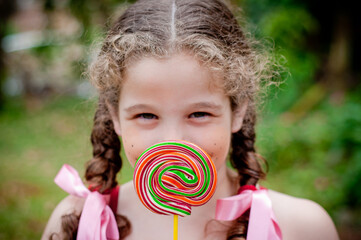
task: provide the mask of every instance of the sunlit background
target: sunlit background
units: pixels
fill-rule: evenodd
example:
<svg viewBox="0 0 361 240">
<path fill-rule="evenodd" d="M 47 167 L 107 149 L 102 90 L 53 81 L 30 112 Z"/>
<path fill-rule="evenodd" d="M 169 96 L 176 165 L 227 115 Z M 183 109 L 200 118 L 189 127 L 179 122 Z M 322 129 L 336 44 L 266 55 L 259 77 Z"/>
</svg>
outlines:
<svg viewBox="0 0 361 240">
<path fill-rule="evenodd" d="M 241 20 L 246 22 L 245 28 L 268 47 L 272 47 L 275 58 L 285 66 L 280 75 L 284 81 L 279 88 L 270 89 L 262 108 L 258 123 L 257 135 L 259 152 L 269 161 L 269 172 L 265 186 L 294 196 L 312 199 L 324 206 L 335 222 L 342 239 L 361 239 L 361 124 L 360 15 L 354 1 L 268 0 L 233 0 L 232 5 L 243 7 Z M 53 183 L 53 178 L 64 163 L 71 163 L 82 175 L 85 162 L 91 158 L 90 134 L 96 96 L 84 73 L 87 65 L 94 55 L 94 51 L 112 21 L 124 8 L 124 1 L 108 0 L 15 0 L 0 0 L 0 229 L 0 239 L 39 239 L 49 216 L 59 200 L 68 195 Z M 119 182 L 131 179 L 132 169 L 127 165 L 119 175 Z"/>
</svg>

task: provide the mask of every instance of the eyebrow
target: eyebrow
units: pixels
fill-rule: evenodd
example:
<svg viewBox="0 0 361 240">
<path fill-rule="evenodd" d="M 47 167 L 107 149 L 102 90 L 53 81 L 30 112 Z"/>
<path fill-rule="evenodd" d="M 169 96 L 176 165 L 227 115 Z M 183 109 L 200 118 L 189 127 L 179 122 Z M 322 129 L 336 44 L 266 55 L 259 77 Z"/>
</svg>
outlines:
<svg viewBox="0 0 361 240">
<path fill-rule="evenodd" d="M 190 107 L 193 108 L 210 109 L 216 111 L 221 111 L 223 107 L 220 105 L 210 102 L 196 102 L 198 103 L 191 104 Z M 136 104 L 134 105 L 133 105 L 124 109 L 127 113 L 130 113 L 138 111 L 143 111 L 146 109 L 153 109 L 150 105 L 144 104 Z"/>
<path fill-rule="evenodd" d="M 129 113 L 129 112 L 133 112 L 146 109 L 150 109 L 151 107 L 149 105 L 145 104 L 137 104 L 133 105 L 124 109 L 125 111 Z"/>
<path fill-rule="evenodd" d="M 197 102 L 199 103 L 195 103 L 191 105 L 191 107 L 198 108 L 213 109 L 211 110 L 219 111 L 223 108 L 222 106 L 211 102 Z"/>
</svg>

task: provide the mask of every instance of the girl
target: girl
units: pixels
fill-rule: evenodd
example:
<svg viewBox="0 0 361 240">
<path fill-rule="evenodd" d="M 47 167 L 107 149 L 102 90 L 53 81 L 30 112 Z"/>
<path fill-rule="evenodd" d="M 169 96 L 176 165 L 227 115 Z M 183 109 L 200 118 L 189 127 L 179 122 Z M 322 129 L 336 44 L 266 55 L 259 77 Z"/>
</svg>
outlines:
<svg viewBox="0 0 361 240">
<path fill-rule="evenodd" d="M 115 23 L 105 40 L 100 53 L 91 68 L 90 77 L 99 92 L 99 102 L 95 115 L 91 141 L 93 145 L 93 158 L 88 163 L 85 176 L 92 189 L 104 194 L 115 191 L 117 185 L 116 176 L 122 166 L 119 137 L 121 138 L 127 158 L 133 166 L 140 155 L 146 148 L 160 141 L 182 139 L 196 144 L 209 153 L 216 166 L 218 174 L 217 190 L 211 200 L 206 204 L 192 209 L 192 215 L 179 220 L 179 239 L 246 239 L 248 223 L 252 221 L 249 210 L 230 222 L 214 220 L 217 199 L 235 196 L 242 185 L 257 192 L 257 183 L 264 175 L 255 150 L 255 101 L 261 79 L 265 78 L 263 58 L 254 51 L 231 12 L 221 0 L 143 0 L 132 5 Z M 279 226 L 283 239 L 338 239 L 335 228 L 329 216 L 318 204 L 307 200 L 295 198 L 269 190 L 268 194 L 274 215 L 275 231 Z M 172 219 L 166 216 L 153 214 L 142 205 L 134 190 L 132 181 L 121 186 L 116 201 L 115 213 L 119 230 L 120 239 L 169 239 L 172 234 Z M 69 196 L 62 201 L 54 211 L 43 234 L 43 238 L 75 239 L 78 229 L 79 218 L 83 211 L 84 198 Z M 227 154 L 236 172 L 226 167 Z M 276 235 L 269 235 L 267 239 L 276 239 Z M 265 231 L 262 224 L 257 231 Z"/>
</svg>

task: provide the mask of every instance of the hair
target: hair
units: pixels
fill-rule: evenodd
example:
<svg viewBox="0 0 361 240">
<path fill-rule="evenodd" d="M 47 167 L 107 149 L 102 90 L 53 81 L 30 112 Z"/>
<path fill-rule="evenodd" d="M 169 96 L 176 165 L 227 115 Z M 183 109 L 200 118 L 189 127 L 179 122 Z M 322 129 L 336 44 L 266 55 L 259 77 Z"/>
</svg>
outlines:
<svg viewBox="0 0 361 240">
<path fill-rule="evenodd" d="M 254 185 L 265 175 L 258 160 L 260 159 L 256 153 L 255 144 L 256 102 L 261 83 L 267 76 L 266 72 L 267 59 L 254 49 L 252 43 L 241 28 L 236 19 L 225 3 L 220 0 L 141 0 L 133 4 L 117 19 L 107 35 L 96 59 L 90 67 L 89 73 L 90 79 L 99 92 L 99 103 L 95 114 L 91 140 L 93 147 L 93 158 L 88 162 L 85 177 L 92 185 L 99 187 L 99 193 L 117 185 L 116 175 L 123 165 L 120 156 L 120 141 L 114 130 L 109 107 L 116 111 L 124 73 L 128 65 L 144 57 L 166 58 L 176 53 L 186 52 L 191 54 L 212 71 L 222 75 L 225 93 L 230 97 L 232 110 L 238 106 L 247 102 L 248 106 L 242 127 L 239 132 L 232 134 L 230 161 L 239 174 L 239 185 Z M 249 213 L 234 221 L 227 234 L 227 239 L 246 239 Z M 72 215 L 67 219 L 63 218 L 63 225 L 68 239 L 74 238 L 77 228 L 75 223 L 77 219 Z M 130 224 L 126 217 L 117 215 L 121 239 L 130 233 Z M 69 231 L 69 224 L 74 225 Z"/>
</svg>

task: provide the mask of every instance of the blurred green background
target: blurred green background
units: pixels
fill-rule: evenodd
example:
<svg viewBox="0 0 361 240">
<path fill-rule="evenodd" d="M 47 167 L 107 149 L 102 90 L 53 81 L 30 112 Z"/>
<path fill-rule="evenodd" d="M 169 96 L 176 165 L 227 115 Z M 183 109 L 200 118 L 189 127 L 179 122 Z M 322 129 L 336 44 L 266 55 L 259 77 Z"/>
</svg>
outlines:
<svg viewBox="0 0 361 240">
<path fill-rule="evenodd" d="M 324 206 L 335 222 L 342 239 L 361 239 L 361 116 L 360 27 L 360 15 L 353 0 L 338 1 L 282 0 L 232 0 L 233 6 L 242 6 L 240 22 L 245 22 L 246 29 L 267 46 L 272 47 L 275 59 L 285 67 L 280 73 L 283 83 L 277 88 L 271 88 L 262 108 L 258 123 L 257 134 L 259 151 L 269 162 L 269 175 L 263 185 L 294 196 L 312 199 Z M 59 201 L 67 195 L 53 183 L 53 178 L 64 163 L 72 164 L 81 174 L 84 170 L 84 164 L 91 156 L 90 134 L 96 99 L 94 91 L 83 74 L 97 44 L 112 21 L 124 8 L 124 1 L 108 0 L 43 0 L 1 0 L 0 5 L 0 214 L 0 239 L 39 239 L 51 212 Z M 130 180 L 132 169 L 127 165 L 119 176 L 119 182 Z"/>
</svg>

